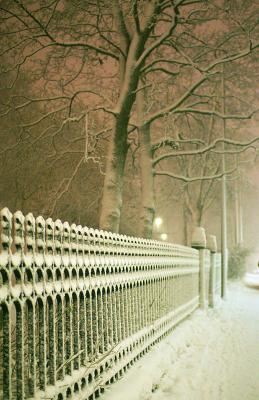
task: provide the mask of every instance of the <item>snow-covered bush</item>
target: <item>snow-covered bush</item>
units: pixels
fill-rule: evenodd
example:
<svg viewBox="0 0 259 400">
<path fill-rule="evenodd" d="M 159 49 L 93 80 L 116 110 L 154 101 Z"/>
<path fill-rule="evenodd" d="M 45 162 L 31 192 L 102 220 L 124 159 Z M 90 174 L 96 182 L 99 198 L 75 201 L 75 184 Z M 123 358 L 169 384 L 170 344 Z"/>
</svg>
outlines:
<svg viewBox="0 0 259 400">
<path fill-rule="evenodd" d="M 246 267 L 246 260 L 248 256 L 250 253 L 250 249 L 249 249 L 239 245 L 232 248 L 229 254 L 228 265 L 228 278 L 231 279 L 236 279 L 240 278 L 244 275 Z"/>
</svg>

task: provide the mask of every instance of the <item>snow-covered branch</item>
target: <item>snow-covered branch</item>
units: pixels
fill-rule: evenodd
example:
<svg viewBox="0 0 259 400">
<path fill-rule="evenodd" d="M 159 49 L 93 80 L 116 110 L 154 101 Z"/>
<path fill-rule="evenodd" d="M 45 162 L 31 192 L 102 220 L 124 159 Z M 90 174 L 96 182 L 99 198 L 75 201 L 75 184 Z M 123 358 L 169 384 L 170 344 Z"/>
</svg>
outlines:
<svg viewBox="0 0 259 400">
<path fill-rule="evenodd" d="M 182 175 L 178 175 L 173 173 L 169 171 L 156 171 L 155 170 L 154 175 L 167 176 L 174 179 L 180 180 L 186 183 L 189 183 L 197 181 L 212 180 L 219 179 L 226 175 L 229 175 L 236 171 L 237 168 L 236 167 L 232 169 L 225 172 L 220 173 L 212 175 L 204 176 L 191 177 L 187 177 Z"/>
<path fill-rule="evenodd" d="M 55 196 L 55 200 L 53 202 L 50 210 L 48 210 L 50 216 L 51 215 L 52 215 L 56 207 L 57 203 L 66 192 L 68 191 L 71 184 L 75 178 L 78 172 L 80 167 L 82 164 L 84 160 L 84 156 L 80 158 L 70 177 L 64 178 L 61 182 L 58 188 L 57 192 Z"/>
<path fill-rule="evenodd" d="M 68 42 L 57 40 L 49 31 L 46 26 L 43 25 L 40 20 L 36 17 L 35 13 L 30 12 L 24 5 L 21 1 L 17 0 L 13 1 L 25 12 L 27 16 L 31 18 L 32 22 L 34 22 L 38 27 L 42 33 L 43 38 L 44 36 L 48 39 L 49 39 L 52 44 L 52 45 L 64 47 L 73 47 L 86 48 L 90 50 L 93 50 L 98 53 L 103 55 L 108 56 L 117 60 L 119 59 L 118 55 L 102 47 L 91 44 L 84 42 Z M 24 24 L 24 22 L 25 21 L 20 18 L 23 22 Z"/>
<path fill-rule="evenodd" d="M 189 65 L 194 67 L 202 76 L 182 95 L 180 99 L 173 103 L 157 111 L 146 116 L 145 123 L 150 124 L 156 120 L 168 114 L 173 113 L 185 113 L 183 112 L 197 113 L 207 115 L 212 115 L 214 112 L 214 115 L 224 119 L 230 118 L 228 116 L 213 110 L 200 110 L 193 108 L 178 108 L 184 104 L 184 103 L 191 95 L 195 94 L 195 90 L 200 87 L 203 83 L 211 78 L 211 77 L 221 73 L 214 67 L 237 60 L 241 59 L 245 57 L 250 54 L 259 47 L 259 43 L 250 43 L 249 47 L 237 53 L 228 55 L 223 57 L 219 58 L 211 63 L 205 68 L 197 68 L 196 63 L 192 62 L 192 61 L 189 57 L 184 65 Z M 233 115 L 233 119 L 244 119 L 251 118 L 256 111 L 255 110 L 246 117 Z"/>
<path fill-rule="evenodd" d="M 180 5 L 181 1 L 179 1 L 177 5 L 178 6 L 173 6 L 172 2 L 171 4 L 172 8 L 172 20 L 170 25 L 166 31 L 161 35 L 148 47 L 143 51 L 141 55 L 138 59 L 136 63 L 136 67 L 139 68 L 144 64 L 145 60 L 149 57 L 151 53 L 163 43 L 164 43 L 167 38 L 169 38 L 176 27 L 178 23 L 178 19 L 177 14 L 178 13 L 177 8 Z M 150 14 L 151 20 L 154 20 L 159 14 L 160 10 L 160 6 L 155 4 L 153 12 Z M 147 17 L 146 21 L 143 31 L 151 29 L 150 28 L 150 24 L 151 22 Z"/>
<path fill-rule="evenodd" d="M 171 157 L 188 156 L 192 156 L 204 154 L 210 151 L 215 150 L 216 146 L 223 143 L 226 144 L 238 147 L 244 147 L 244 149 L 252 148 L 251 147 L 251 145 L 259 141 L 259 136 L 256 136 L 258 137 L 252 139 L 252 140 L 244 142 L 237 141 L 225 138 L 220 138 L 215 140 L 210 144 L 207 146 L 198 149 L 190 150 L 186 150 L 176 151 L 164 154 L 154 159 L 153 163 L 154 167 L 156 165 L 161 161 Z M 228 152 L 227 148 L 226 150 L 221 150 L 220 153 Z M 236 153 L 239 151 L 237 149 Z"/>
<path fill-rule="evenodd" d="M 197 139 L 177 139 L 171 138 L 173 139 L 167 138 L 165 139 L 160 141 L 152 144 L 152 150 L 153 152 L 166 146 L 170 147 L 174 149 L 179 149 L 179 145 L 182 144 L 204 145 L 205 145 L 205 142 L 203 140 Z"/>
<path fill-rule="evenodd" d="M 222 119 L 242 120 L 247 119 L 251 119 L 259 110 L 254 110 L 248 114 L 247 115 L 237 114 L 224 114 L 215 110 L 203 109 L 198 109 L 187 107 L 185 108 L 181 108 L 174 110 L 175 115 L 176 114 L 187 113 L 194 113 L 203 115 L 212 116 L 212 115 Z"/>
<path fill-rule="evenodd" d="M 219 74 L 219 71 L 214 73 L 204 75 L 196 82 L 175 102 L 174 103 L 146 116 L 145 120 L 145 124 L 150 124 L 156 120 L 164 116 L 174 112 L 177 109 L 185 102 L 185 100 L 189 98 L 198 87 L 202 85 L 205 81 L 213 76 L 215 76 L 215 74 Z"/>
</svg>

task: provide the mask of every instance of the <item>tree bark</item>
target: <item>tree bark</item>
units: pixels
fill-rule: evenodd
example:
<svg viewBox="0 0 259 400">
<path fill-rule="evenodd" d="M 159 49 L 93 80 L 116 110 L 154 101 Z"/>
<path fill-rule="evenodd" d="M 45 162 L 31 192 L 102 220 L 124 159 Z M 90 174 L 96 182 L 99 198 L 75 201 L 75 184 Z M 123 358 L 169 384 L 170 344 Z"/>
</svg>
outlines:
<svg viewBox="0 0 259 400">
<path fill-rule="evenodd" d="M 143 125 L 145 112 L 145 95 L 144 90 L 140 90 L 137 95 L 137 109 L 139 126 L 140 126 L 139 130 L 140 160 L 141 182 L 141 206 L 139 228 L 139 232 L 140 236 L 147 238 L 152 238 L 153 224 L 155 210 L 154 187 L 154 176 L 152 162 L 152 154 L 150 132 L 150 125 Z"/>
<path fill-rule="evenodd" d="M 139 79 L 139 68 L 135 68 L 136 60 L 143 49 L 143 45 L 138 37 L 133 39 L 130 46 L 124 75 L 124 79 L 121 85 L 120 95 L 114 109 L 115 117 L 115 123 L 113 133 L 110 140 L 108 150 L 101 208 L 100 221 L 100 229 L 109 230 L 115 232 L 119 231 L 121 209 L 122 205 L 122 196 L 124 171 L 128 148 L 127 140 L 128 134 L 128 124 L 132 107 L 136 98 L 136 91 Z"/>
<path fill-rule="evenodd" d="M 203 207 L 201 205 L 197 205 L 195 212 L 195 222 L 196 226 L 202 226 L 203 214 Z"/>
<path fill-rule="evenodd" d="M 197 213 L 195 208 L 192 203 L 191 198 L 191 194 L 190 194 L 188 186 L 187 185 L 184 189 L 183 211 L 184 227 L 184 235 L 185 245 L 190 246 L 191 244 L 193 229 L 197 226 L 199 226 L 198 219 L 198 213 Z"/>
<path fill-rule="evenodd" d="M 188 211 L 187 211 L 185 203 L 183 202 L 182 206 L 183 216 L 183 235 L 184 245 L 188 246 L 189 242 L 189 236 L 188 223 L 189 225 Z"/>
<path fill-rule="evenodd" d="M 101 229 L 114 232 L 118 232 L 119 230 L 120 219 L 122 203 L 123 179 L 128 147 L 127 142 L 127 125 L 122 127 L 118 120 L 115 121 L 114 134 L 109 143 L 106 165 L 106 170 L 104 182 L 101 206 L 100 222 L 99 224 Z"/>
<path fill-rule="evenodd" d="M 138 62 L 144 51 L 146 42 L 154 25 L 156 15 L 160 9 L 156 1 L 150 2 L 146 7 L 141 31 L 136 30 L 132 33 L 128 34 L 125 23 L 122 9 L 118 1 L 113 1 L 113 11 L 115 20 L 122 39 L 121 46 L 124 52 L 124 57 L 120 59 L 120 72 L 121 80 L 118 100 L 113 110 L 115 117 L 115 128 L 109 144 L 106 166 L 106 172 L 101 206 L 100 223 L 100 228 L 117 232 L 119 231 L 120 218 L 122 203 L 122 195 L 124 171 L 128 148 L 127 143 L 127 130 L 132 107 L 135 101 L 137 92 L 136 92 L 140 78 L 140 72 L 143 62 Z"/>
</svg>

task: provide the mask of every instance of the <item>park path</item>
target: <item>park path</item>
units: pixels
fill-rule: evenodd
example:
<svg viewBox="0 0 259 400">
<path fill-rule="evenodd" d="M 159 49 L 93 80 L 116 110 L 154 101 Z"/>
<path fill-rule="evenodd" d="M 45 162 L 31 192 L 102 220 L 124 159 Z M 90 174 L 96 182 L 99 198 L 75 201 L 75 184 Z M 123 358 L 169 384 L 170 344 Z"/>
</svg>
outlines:
<svg viewBox="0 0 259 400">
<path fill-rule="evenodd" d="M 199 310 L 191 317 L 175 328 L 174 332 L 158 345 L 147 355 L 134 365 L 120 381 L 109 388 L 102 399 L 107 400 L 228 400 L 259 400 L 259 290 L 247 288 L 240 284 L 230 284 L 226 301 L 219 301 L 215 309 L 204 311 Z"/>
</svg>

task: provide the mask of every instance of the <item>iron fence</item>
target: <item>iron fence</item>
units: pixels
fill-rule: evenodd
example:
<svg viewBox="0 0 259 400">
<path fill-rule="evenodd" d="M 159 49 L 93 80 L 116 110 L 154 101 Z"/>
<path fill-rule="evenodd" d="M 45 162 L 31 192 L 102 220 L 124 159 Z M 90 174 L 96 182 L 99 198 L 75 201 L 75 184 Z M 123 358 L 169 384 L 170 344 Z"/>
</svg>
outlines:
<svg viewBox="0 0 259 400">
<path fill-rule="evenodd" d="M 200 259 L 198 250 L 168 243 L 131 237 L 69 224 L 40 217 L 34 218 L 31 213 L 24 217 L 20 211 L 13 214 L 6 208 L 1 211 L 0 268 L 0 398 L 5 400 L 42 399 L 67 399 L 71 398 L 91 400 L 99 397 L 106 385 L 114 381 L 180 321 L 195 310 L 199 306 Z M 207 254 L 206 263 L 209 272 L 209 259 Z"/>
</svg>

